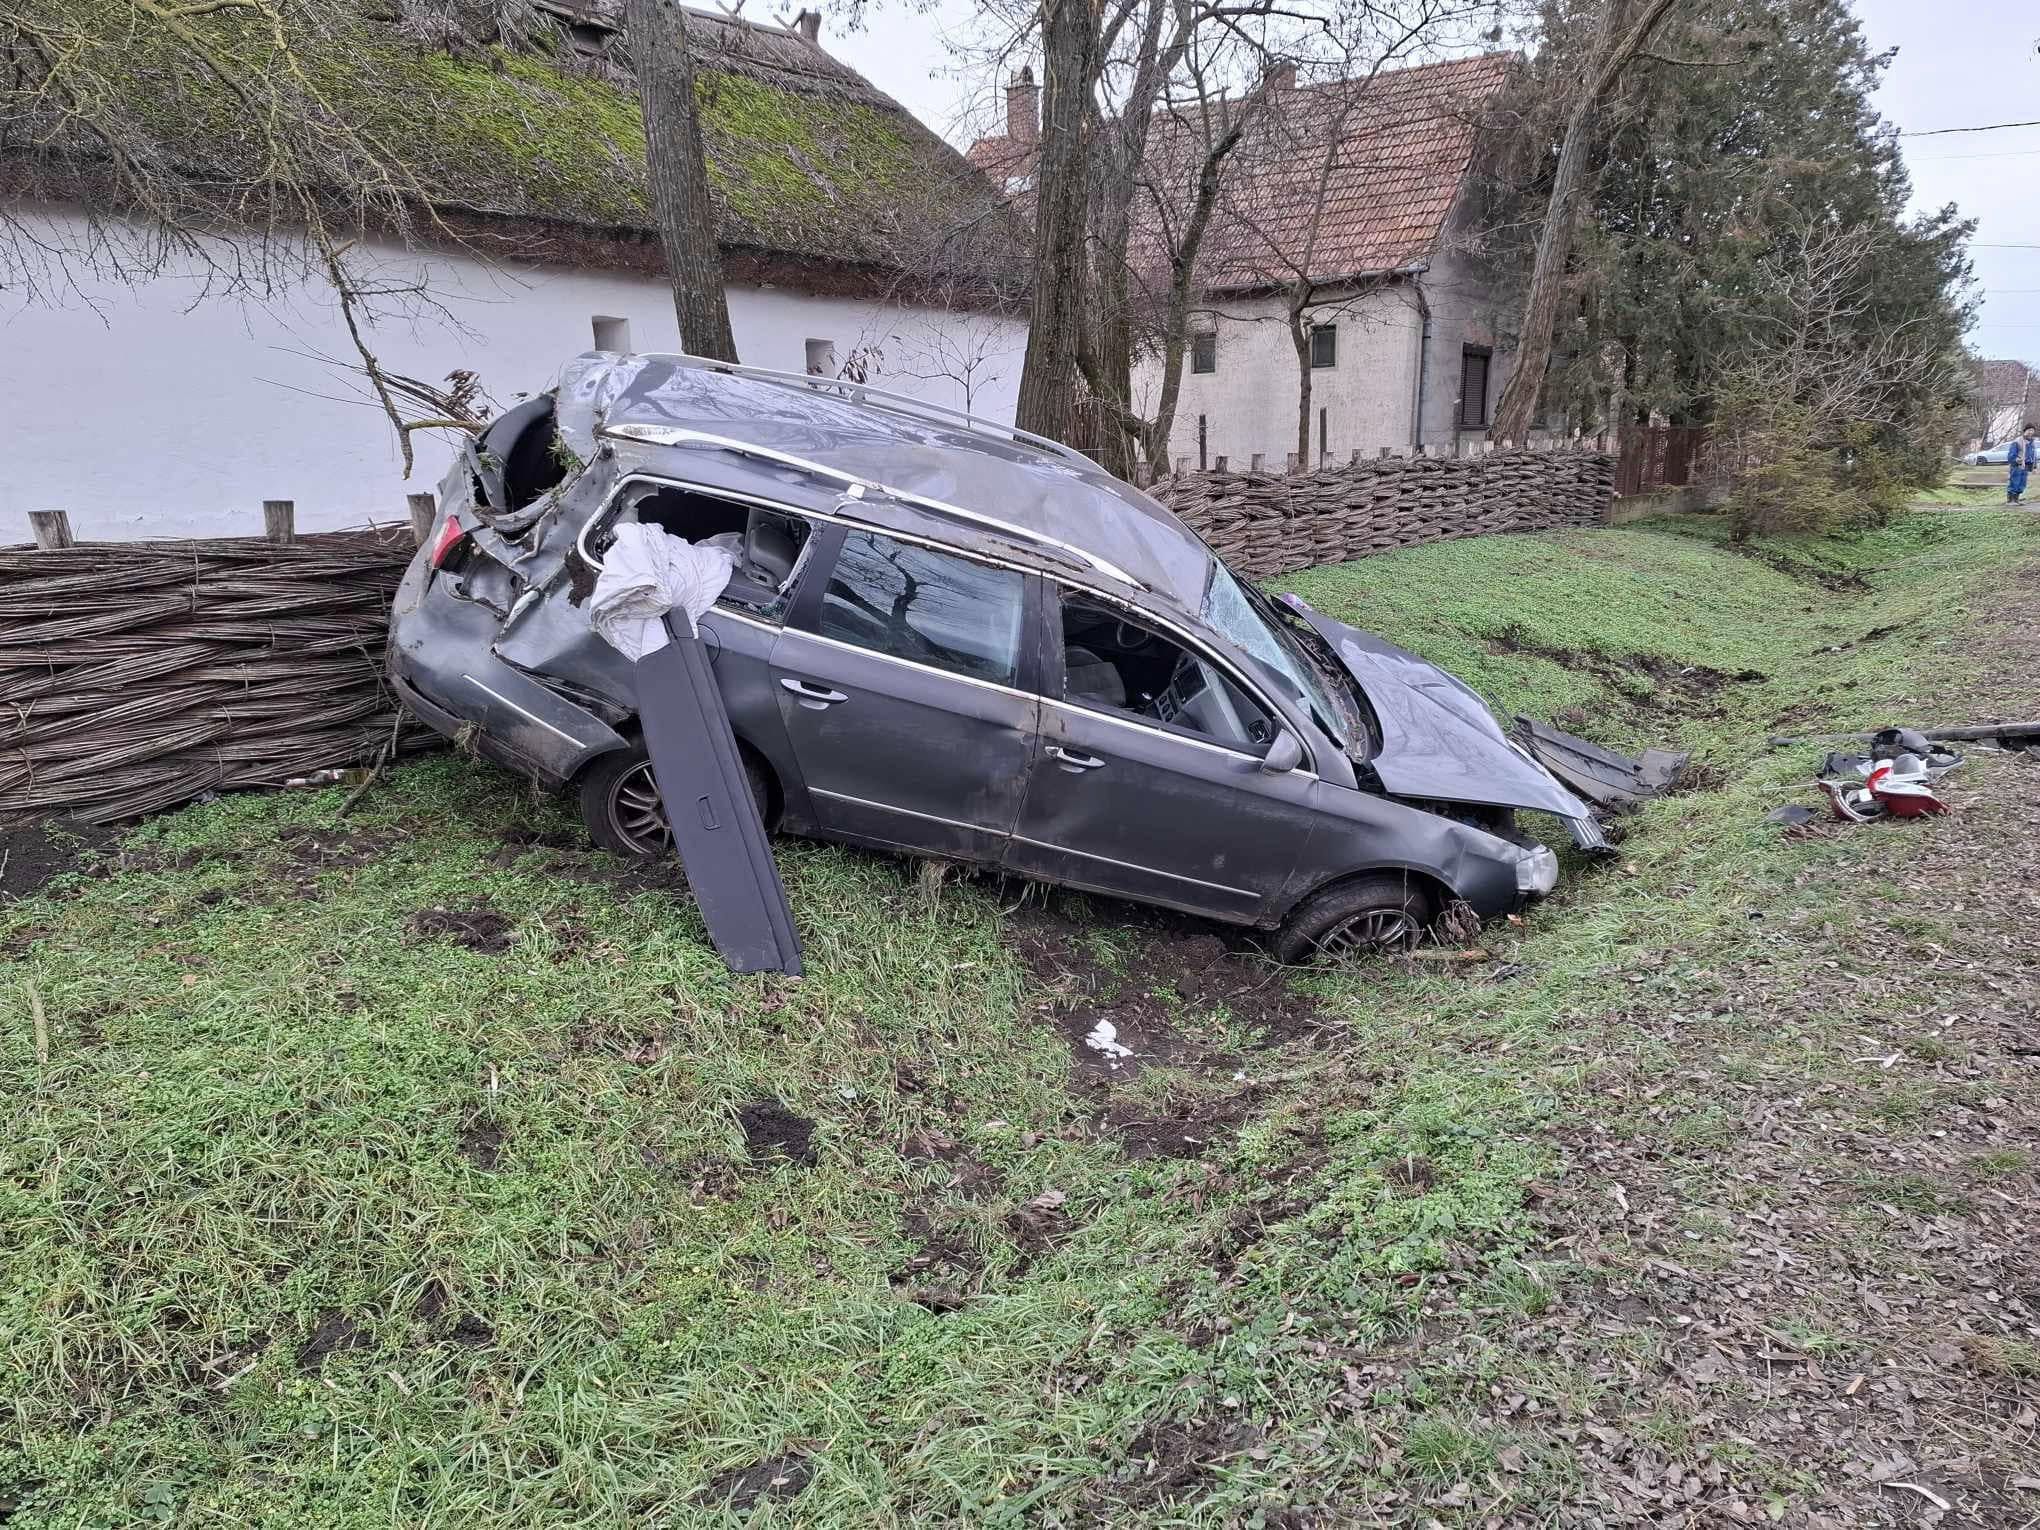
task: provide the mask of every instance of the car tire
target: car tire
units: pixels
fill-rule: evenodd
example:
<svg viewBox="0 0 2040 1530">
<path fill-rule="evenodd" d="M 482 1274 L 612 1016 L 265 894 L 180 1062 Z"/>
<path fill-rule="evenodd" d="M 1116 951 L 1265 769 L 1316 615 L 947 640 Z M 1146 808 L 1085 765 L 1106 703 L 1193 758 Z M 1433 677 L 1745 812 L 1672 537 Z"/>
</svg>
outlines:
<svg viewBox="0 0 2040 1530">
<path fill-rule="evenodd" d="M 648 859 L 671 853 L 672 847 L 647 749 L 640 740 L 627 747 L 599 757 L 582 776 L 578 789 L 579 805 L 588 833 L 599 848 L 621 855 Z M 740 751 L 750 792 L 762 817 L 769 817 L 771 801 L 770 783 L 763 766 L 748 749 Z"/>
<path fill-rule="evenodd" d="M 1384 873 L 1338 884 L 1309 897 L 1286 919 L 1271 941 L 1272 953 L 1287 965 L 1338 964 L 1379 953 L 1408 949 L 1415 945 L 1436 915 L 1435 901 L 1427 888 L 1406 875 Z"/>
</svg>

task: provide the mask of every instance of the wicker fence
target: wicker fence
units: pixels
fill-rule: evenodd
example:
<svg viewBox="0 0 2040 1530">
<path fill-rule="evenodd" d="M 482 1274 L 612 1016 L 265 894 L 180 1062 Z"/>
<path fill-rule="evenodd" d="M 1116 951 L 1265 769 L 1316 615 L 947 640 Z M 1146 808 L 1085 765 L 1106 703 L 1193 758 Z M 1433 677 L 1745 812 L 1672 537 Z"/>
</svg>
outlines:
<svg viewBox="0 0 2040 1530">
<path fill-rule="evenodd" d="M 1601 524 L 1613 498 L 1616 458 L 1600 452 L 1564 449 L 1506 451 L 1465 458 L 1379 458 L 1292 476 L 1257 473 L 1186 473 L 1161 479 L 1151 491 L 1185 519 L 1240 573 L 1266 578 L 1319 564 L 1342 562 L 1398 547 L 1473 535 Z"/>
<path fill-rule="evenodd" d="M 0 549 L 0 822 L 60 814 L 99 824 L 133 818 L 219 789 L 272 785 L 313 770 L 371 762 L 385 749 L 429 741 L 415 722 L 398 735 L 398 710 L 380 675 L 388 608 L 415 545 L 408 531 L 315 535 L 283 543 L 259 537 Z"/>
</svg>

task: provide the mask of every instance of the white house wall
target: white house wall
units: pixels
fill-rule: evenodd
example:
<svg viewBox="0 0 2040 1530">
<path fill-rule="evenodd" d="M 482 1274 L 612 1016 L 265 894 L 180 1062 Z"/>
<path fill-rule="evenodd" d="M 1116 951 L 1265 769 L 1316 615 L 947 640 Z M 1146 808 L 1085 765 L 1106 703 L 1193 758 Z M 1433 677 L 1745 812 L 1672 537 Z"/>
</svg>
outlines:
<svg viewBox="0 0 2040 1530">
<path fill-rule="evenodd" d="M 1448 221 L 1428 270 L 1419 277 L 1431 317 L 1425 381 L 1422 440 L 1429 450 L 1452 450 L 1456 440 L 1470 444 L 1485 438 L 1485 425 L 1462 429 L 1462 360 L 1467 346 L 1491 350 L 1484 420 L 1490 418 L 1507 379 L 1513 357 L 1515 317 L 1496 301 L 1497 282 L 1484 263 L 1465 252 L 1474 219 L 1464 196 Z"/>
<path fill-rule="evenodd" d="M 66 509 L 79 536 L 98 539 L 259 533 L 263 498 L 295 500 L 298 527 L 311 531 L 402 519 L 406 491 L 434 487 L 451 455 L 444 434 L 416 434 L 417 467 L 405 481 L 392 429 L 346 369 L 353 352 L 328 289 L 308 285 L 269 305 L 203 295 L 196 278 L 165 276 L 135 286 L 82 274 L 58 305 L 31 305 L 0 291 L 0 419 L 6 420 L 7 471 L 0 474 L 0 542 L 26 539 L 26 510 Z M 678 350 L 677 324 L 667 287 L 651 278 L 550 267 L 497 269 L 468 258 L 385 249 L 373 253 L 390 286 L 421 279 L 455 322 L 422 310 L 383 317 L 366 338 L 386 370 L 438 384 L 456 367 L 474 370 L 499 406 L 548 386 L 566 358 L 592 347 L 597 317 L 625 320 L 632 349 Z M 1026 336 L 1025 322 L 769 289 L 732 288 L 728 295 L 740 360 L 803 373 L 810 341 L 829 342 L 839 365 L 857 348 L 876 346 L 870 382 L 1011 422 Z M 65 215 L 44 215 L 53 244 L 77 238 L 83 225 Z"/>
<path fill-rule="evenodd" d="M 1215 371 L 1196 374 L 1186 356 L 1170 448 L 1172 465 L 1199 466 L 1199 417 L 1205 428 L 1204 458 L 1208 466 L 1224 455 L 1234 470 L 1247 469 L 1258 452 L 1269 469 L 1280 470 L 1296 447 L 1299 371 L 1281 296 L 1219 301 L 1201 321 L 1213 324 L 1216 336 Z M 1410 450 L 1419 317 L 1407 291 L 1390 288 L 1320 306 L 1312 321 L 1337 326 L 1337 365 L 1312 369 L 1311 454 L 1320 453 L 1319 410 L 1324 411 L 1324 449 L 1339 462 L 1358 449 L 1371 457 L 1382 447 Z M 1136 369 L 1135 397 L 1150 407 L 1159 381 L 1159 363 L 1149 358 Z"/>
</svg>

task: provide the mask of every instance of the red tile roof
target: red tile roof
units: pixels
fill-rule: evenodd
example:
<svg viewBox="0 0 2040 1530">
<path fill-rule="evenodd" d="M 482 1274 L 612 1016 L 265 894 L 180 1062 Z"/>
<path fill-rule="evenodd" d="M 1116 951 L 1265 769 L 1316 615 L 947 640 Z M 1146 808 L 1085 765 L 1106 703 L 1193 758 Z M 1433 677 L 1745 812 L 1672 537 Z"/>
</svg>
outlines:
<svg viewBox="0 0 2040 1530">
<path fill-rule="evenodd" d="M 1431 255 L 1472 162 L 1479 112 L 1504 85 L 1517 56 L 1495 53 L 1379 72 L 1372 77 L 1280 89 L 1227 168 L 1227 187 L 1199 258 L 1201 283 L 1209 291 L 1286 285 L 1303 268 L 1319 283 L 1402 269 Z M 1148 177 L 1175 201 L 1186 211 L 1201 153 L 1201 136 L 1189 122 L 1169 115 L 1155 121 L 1147 157 Z M 1005 190 L 1014 177 L 1032 176 L 1036 144 L 1002 135 L 975 142 L 967 157 Z M 1161 270 L 1167 261 L 1151 206 L 1132 255 L 1138 265 Z"/>
<path fill-rule="evenodd" d="M 1431 256 L 1472 162 L 1478 115 L 1506 81 L 1515 55 L 1489 54 L 1276 92 L 1260 125 L 1235 151 L 1242 161 L 1228 169 L 1225 191 L 1201 252 L 1199 277 L 1208 291 L 1286 285 L 1304 271 L 1317 283 L 1404 269 Z M 1199 146 L 1183 124 L 1172 121 L 1170 134 L 1157 133 L 1148 164 L 1188 155 L 1181 171 L 1167 179 L 1187 199 Z"/>
</svg>

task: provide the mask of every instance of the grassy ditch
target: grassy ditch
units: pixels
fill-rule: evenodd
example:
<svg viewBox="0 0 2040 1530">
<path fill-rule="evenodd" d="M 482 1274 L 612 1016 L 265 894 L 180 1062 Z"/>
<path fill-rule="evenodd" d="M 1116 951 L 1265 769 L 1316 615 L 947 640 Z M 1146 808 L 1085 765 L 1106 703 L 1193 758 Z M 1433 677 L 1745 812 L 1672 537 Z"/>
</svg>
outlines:
<svg viewBox="0 0 2040 1530">
<path fill-rule="evenodd" d="M 714 957 L 672 877 L 590 853 L 567 815 L 500 773 L 447 758 L 406 768 L 340 820 L 341 792 L 235 797 L 155 821 L 0 913 L 0 1520 L 9 1525 L 1005 1524 L 1298 1524 L 1355 1510 L 1461 1519 L 1582 1502 L 1599 1468 L 1560 1419 L 1626 1383 L 1581 1357 L 1532 1352 L 1511 1336 L 1565 1308 L 1586 1260 L 1538 1210 L 1566 1191 L 1591 1131 L 1661 1133 L 1669 1162 L 1725 1147 L 1746 1127 L 1728 1065 L 1669 1123 L 1589 1103 L 1604 1072 L 1663 1053 L 1637 1007 L 1721 1017 L 1773 1066 L 1775 1035 L 1723 977 L 1780 924 L 1852 918 L 1829 895 L 1890 851 L 1877 836 L 1791 841 L 1761 822 L 1818 751 L 1762 749 L 1766 733 L 1909 720 L 1960 681 L 1958 628 L 2040 538 L 2016 515 L 1922 513 L 1861 541 L 1734 548 L 1704 520 L 1440 544 L 1283 580 L 1329 612 L 1425 652 L 1493 697 L 1613 741 L 1693 748 L 1712 785 L 1650 806 L 1616 866 L 1577 875 L 1521 927 L 1495 928 L 1480 972 L 1417 962 L 1292 980 L 1190 928 L 1121 907 L 973 881 L 938 884 L 884 858 L 789 841 L 777 847 L 813 974 L 803 982 L 733 978 Z M 1719 1450 L 1668 1415 L 1665 1455 L 1708 1459 L 1749 1502 L 1792 1507 L 1819 1493 L 1782 1446 Z M 1072 1041 L 1106 1013 L 1142 1055 L 1117 1072 Z M 1828 960 L 1815 949 L 1760 947 L 1768 966 Z"/>
</svg>

